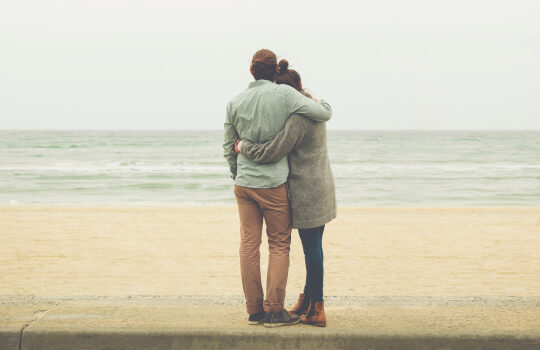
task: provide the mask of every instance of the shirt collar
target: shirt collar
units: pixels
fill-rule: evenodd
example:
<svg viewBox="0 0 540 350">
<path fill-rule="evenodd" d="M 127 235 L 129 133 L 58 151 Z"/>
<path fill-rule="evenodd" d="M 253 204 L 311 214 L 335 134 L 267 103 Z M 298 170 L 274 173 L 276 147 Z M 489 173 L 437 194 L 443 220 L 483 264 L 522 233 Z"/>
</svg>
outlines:
<svg viewBox="0 0 540 350">
<path fill-rule="evenodd" d="M 273 82 L 263 79 L 258 80 L 254 81 L 250 83 L 249 82 L 248 89 L 251 88 L 261 86 L 265 84 L 273 84 Z"/>
</svg>

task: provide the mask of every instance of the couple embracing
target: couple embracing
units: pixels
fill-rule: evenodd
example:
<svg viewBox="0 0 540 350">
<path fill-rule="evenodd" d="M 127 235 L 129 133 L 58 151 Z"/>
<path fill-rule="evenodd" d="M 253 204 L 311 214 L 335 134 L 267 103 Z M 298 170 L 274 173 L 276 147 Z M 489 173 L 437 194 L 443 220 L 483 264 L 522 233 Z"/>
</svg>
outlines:
<svg viewBox="0 0 540 350">
<path fill-rule="evenodd" d="M 225 126 L 224 154 L 235 182 L 234 191 L 237 200 L 240 223 L 240 266 L 249 324 L 264 324 L 267 328 L 296 324 L 300 322 L 322 327 L 326 326 L 323 295 L 323 259 L 322 240 L 325 224 L 336 217 L 336 207 L 334 182 L 329 163 L 326 140 L 326 122 L 331 116 L 331 106 L 324 101 L 314 99 L 303 90 L 299 73 L 288 68 L 287 60 L 281 60 L 278 65 L 276 54 L 269 50 L 263 49 L 256 52 L 252 59 L 250 71 L 255 80 L 249 84 L 248 88 L 236 96 L 228 104 Z M 284 307 L 284 303 L 289 265 L 289 256 L 292 228 L 297 228 L 302 242 L 306 268 L 306 283 L 296 305 L 288 311 Z M 269 252 L 265 300 L 261 282 L 260 253 L 263 219 L 266 224 Z"/>
</svg>

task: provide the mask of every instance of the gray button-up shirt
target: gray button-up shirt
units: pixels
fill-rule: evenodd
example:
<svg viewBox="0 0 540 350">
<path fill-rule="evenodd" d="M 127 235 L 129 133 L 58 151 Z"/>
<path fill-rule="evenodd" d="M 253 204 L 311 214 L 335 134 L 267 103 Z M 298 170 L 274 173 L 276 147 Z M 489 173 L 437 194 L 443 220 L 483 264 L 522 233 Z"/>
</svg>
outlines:
<svg viewBox="0 0 540 350">
<path fill-rule="evenodd" d="M 273 139 L 283 128 L 290 115 L 297 113 L 317 121 L 328 121 L 332 115 L 330 105 L 323 100 L 315 101 L 303 95 L 293 88 L 284 84 L 276 84 L 267 80 L 257 80 L 249 84 L 248 88 L 235 97 L 228 103 L 223 147 L 225 157 L 228 161 L 231 173 L 236 185 L 253 188 L 269 188 L 278 186 L 286 182 L 289 170 L 286 156 L 274 163 L 268 164 L 257 164 L 241 154 L 237 155 L 234 150 L 234 143 L 239 138 L 256 143 L 262 143 Z"/>
</svg>

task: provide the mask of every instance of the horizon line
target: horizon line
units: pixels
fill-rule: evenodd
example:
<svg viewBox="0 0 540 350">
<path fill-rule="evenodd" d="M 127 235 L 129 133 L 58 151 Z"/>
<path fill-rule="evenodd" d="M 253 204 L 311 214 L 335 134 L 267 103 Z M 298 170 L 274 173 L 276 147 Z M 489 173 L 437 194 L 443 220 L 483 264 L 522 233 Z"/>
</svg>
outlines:
<svg viewBox="0 0 540 350">
<path fill-rule="evenodd" d="M 8 129 L 0 128 L 0 132 L 3 131 L 179 131 L 206 132 L 210 131 L 212 132 L 223 131 L 223 129 L 182 129 L 172 128 L 168 129 L 154 128 L 136 128 L 132 129 L 126 128 L 83 128 L 79 129 L 65 128 L 31 128 L 26 129 L 14 128 Z M 327 129 L 327 131 L 540 131 L 540 128 L 536 129 L 526 129 L 508 128 L 504 129 L 500 128 L 486 129 L 482 129 L 478 128 L 474 129 L 457 128 L 451 129 L 432 129 L 428 128 L 422 129 L 418 128 L 404 129 L 398 129 L 394 128 L 390 129 L 370 128 L 361 129 L 359 128 L 335 129 Z"/>
</svg>

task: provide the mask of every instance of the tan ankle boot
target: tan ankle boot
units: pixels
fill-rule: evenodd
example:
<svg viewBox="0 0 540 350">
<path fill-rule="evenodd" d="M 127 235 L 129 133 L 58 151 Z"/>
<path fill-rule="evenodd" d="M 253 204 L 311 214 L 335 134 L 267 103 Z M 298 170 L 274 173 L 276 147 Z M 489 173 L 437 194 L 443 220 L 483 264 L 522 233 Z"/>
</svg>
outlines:
<svg viewBox="0 0 540 350">
<path fill-rule="evenodd" d="M 307 313 L 309 308 L 309 300 L 305 300 L 305 294 L 303 293 L 299 295 L 299 298 L 295 306 L 288 311 L 290 315 L 296 315 L 300 316 Z"/>
<path fill-rule="evenodd" d="M 311 304 L 310 309 L 307 314 L 301 316 L 300 321 L 305 324 L 309 324 L 320 327 L 326 327 L 326 318 L 324 308 L 324 302 L 316 302 Z"/>
</svg>

